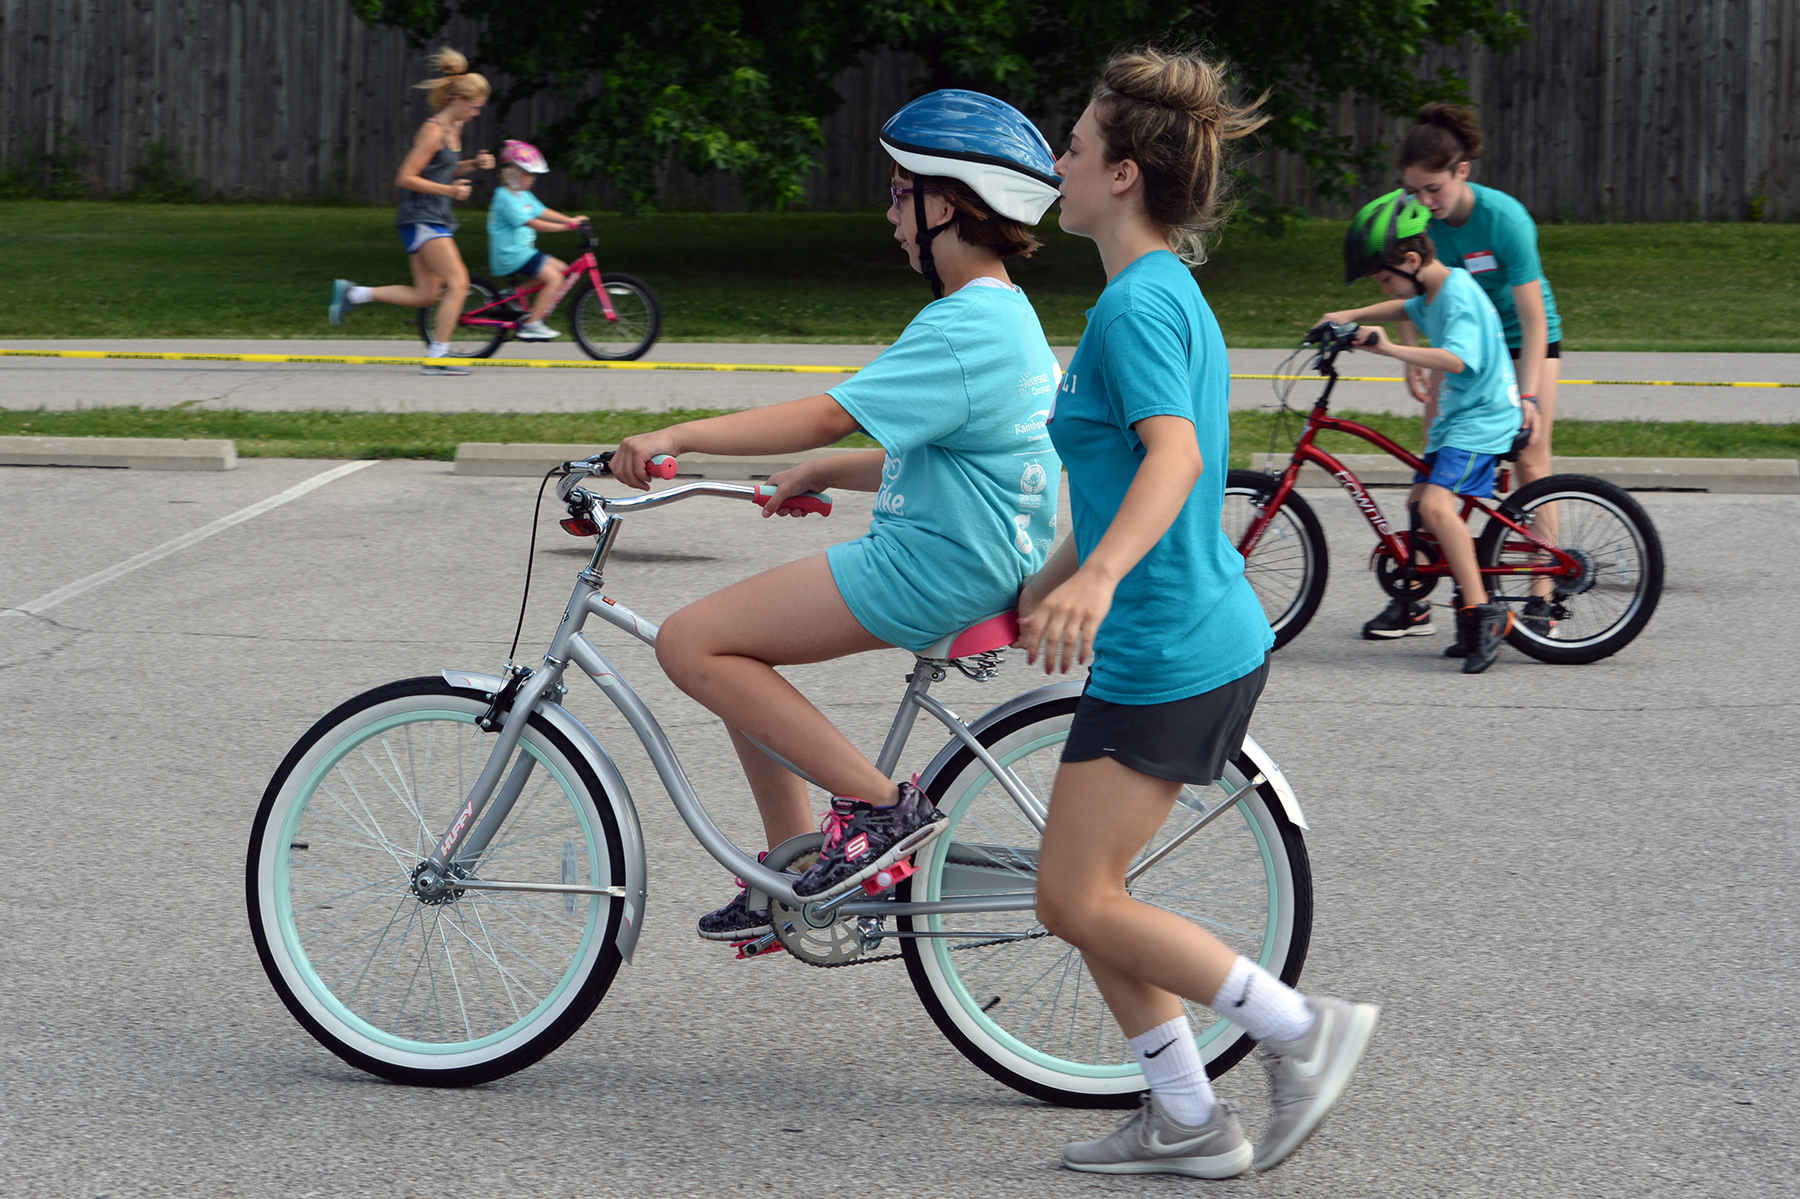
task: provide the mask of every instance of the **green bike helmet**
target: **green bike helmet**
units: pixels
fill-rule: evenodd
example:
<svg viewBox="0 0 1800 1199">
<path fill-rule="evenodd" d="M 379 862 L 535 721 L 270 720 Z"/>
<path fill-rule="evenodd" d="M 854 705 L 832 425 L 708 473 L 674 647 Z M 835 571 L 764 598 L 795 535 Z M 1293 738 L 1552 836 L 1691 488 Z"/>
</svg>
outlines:
<svg viewBox="0 0 1800 1199">
<path fill-rule="evenodd" d="M 1371 201 L 1358 212 L 1347 233 L 1344 245 L 1346 285 L 1385 269 L 1410 279 L 1420 294 L 1425 293 L 1416 275 L 1390 266 L 1389 260 L 1399 242 L 1424 232 L 1431 217 L 1429 210 L 1413 196 L 1401 188 Z"/>
</svg>

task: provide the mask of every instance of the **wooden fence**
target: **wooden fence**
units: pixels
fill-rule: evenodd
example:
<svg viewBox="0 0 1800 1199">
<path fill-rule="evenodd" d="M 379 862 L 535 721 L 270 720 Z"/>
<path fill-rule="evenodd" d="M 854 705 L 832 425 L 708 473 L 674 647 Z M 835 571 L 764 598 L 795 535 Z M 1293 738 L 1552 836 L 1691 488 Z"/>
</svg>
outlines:
<svg viewBox="0 0 1800 1199">
<path fill-rule="evenodd" d="M 32 161 L 43 152 L 76 149 L 95 192 L 127 191 L 155 142 L 168 148 L 208 195 L 392 203 L 394 170 L 427 106 L 408 86 L 427 74 L 422 57 L 395 31 L 368 28 L 339 0 L 0 0 L 0 160 Z M 1800 4 L 1793 0 L 1520 0 L 1535 37 L 1504 58 L 1470 47 L 1433 56 L 1468 78 L 1491 142 L 1476 177 L 1516 195 L 1543 220 L 1800 219 Z M 809 187 L 809 202 L 826 207 L 876 204 L 884 181 L 875 133 L 883 119 L 912 94 L 917 73 L 905 55 L 880 55 L 844 73 L 837 82 L 846 104 L 826 122 L 828 145 Z M 567 109 L 542 98 L 515 107 L 503 120 L 493 108 L 466 134 L 468 146 L 495 146 L 506 136 L 527 137 Z M 742 196 L 733 182 L 670 170 L 663 180 L 664 200 L 678 207 L 736 208 Z M 1287 201 L 1318 208 L 1301 165 L 1270 153 L 1248 163 Z M 1344 103 L 1339 128 L 1362 143 L 1397 140 L 1405 124 Z M 476 31 L 454 26 L 439 40 L 472 51 Z M 551 179 L 545 198 L 567 194 Z"/>
</svg>

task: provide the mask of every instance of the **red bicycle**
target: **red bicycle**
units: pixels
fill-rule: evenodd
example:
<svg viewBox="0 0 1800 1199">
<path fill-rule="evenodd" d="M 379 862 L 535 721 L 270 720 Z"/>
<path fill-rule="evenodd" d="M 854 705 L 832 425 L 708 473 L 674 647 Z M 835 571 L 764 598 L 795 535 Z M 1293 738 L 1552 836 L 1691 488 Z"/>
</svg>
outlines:
<svg viewBox="0 0 1800 1199">
<path fill-rule="evenodd" d="M 1603 480 L 1582 475 L 1553 475 L 1523 486 L 1499 502 L 1463 496 L 1463 519 L 1479 511 L 1489 518 L 1476 543 L 1478 564 L 1492 599 L 1515 611 L 1509 643 L 1525 654 L 1550 663 L 1588 663 L 1617 653 L 1642 631 L 1658 605 L 1665 563 L 1659 536 L 1644 509 L 1623 490 Z M 1302 466 L 1315 463 L 1344 488 L 1378 537 L 1369 564 L 1387 595 L 1421 601 L 1450 573 L 1434 538 L 1422 527 L 1396 529 L 1352 471 L 1315 444 L 1320 431 L 1344 432 L 1367 441 L 1420 473 L 1426 469 L 1420 458 L 1377 431 L 1327 413 L 1339 354 L 1353 347 L 1357 325 L 1323 325 L 1309 333 L 1304 345 L 1319 347 L 1306 368 L 1326 377 L 1326 386 L 1307 417 L 1289 465 L 1279 474 L 1242 470 L 1229 471 L 1222 522 L 1226 533 L 1246 559 L 1246 573 L 1270 620 L 1278 649 L 1296 637 L 1318 610 L 1329 574 L 1326 541 L 1316 514 L 1295 489 Z M 1502 468 L 1496 491 L 1507 492 L 1510 472 Z M 1291 411 L 1279 386 L 1283 411 Z"/>
<path fill-rule="evenodd" d="M 598 360 L 635 360 L 648 350 L 660 333 L 660 305 L 648 285 L 631 275 L 599 271 L 591 225 L 578 225 L 583 253 L 569 265 L 551 317 L 558 317 L 564 300 L 574 296 L 566 329 L 589 357 Z M 486 279 L 472 276 L 463 312 L 450 342 L 450 357 L 488 358 L 527 320 L 533 296 L 545 286 L 533 280 L 505 289 Z M 434 334 L 434 308 L 419 309 L 419 335 L 429 346 Z"/>
</svg>

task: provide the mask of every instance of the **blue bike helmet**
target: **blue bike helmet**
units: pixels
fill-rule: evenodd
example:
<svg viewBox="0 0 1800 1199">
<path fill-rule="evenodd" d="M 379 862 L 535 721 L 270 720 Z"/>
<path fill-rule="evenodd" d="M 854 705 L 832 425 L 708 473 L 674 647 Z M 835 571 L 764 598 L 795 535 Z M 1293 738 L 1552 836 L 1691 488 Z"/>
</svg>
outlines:
<svg viewBox="0 0 1800 1199">
<path fill-rule="evenodd" d="M 943 89 L 908 103 L 885 124 L 878 139 L 898 165 L 914 175 L 952 177 L 966 184 L 1000 216 L 1035 225 L 1060 194 L 1054 154 L 1038 129 L 1013 106 L 986 94 L 960 89 Z M 914 203 L 921 268 L 938 298 L 943 289 L 930 252 L 930 241 L 948 225 L 926 228 L 923 195 L 915 190 Z"/>
</svg>

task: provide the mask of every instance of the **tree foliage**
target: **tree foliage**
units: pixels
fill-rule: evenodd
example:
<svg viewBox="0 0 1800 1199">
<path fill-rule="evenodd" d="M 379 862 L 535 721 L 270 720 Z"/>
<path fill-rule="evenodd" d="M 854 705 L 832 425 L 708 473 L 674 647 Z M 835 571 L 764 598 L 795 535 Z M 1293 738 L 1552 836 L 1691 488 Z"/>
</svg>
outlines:
<svg viewBox="0 0 1800 1199">
<path fill-rule="evenodd" d="M 510 0 L 351 0 L 366 21 L 401 28 L 421 43 L 457 16 L 481 24 L 475 65 L 508 79 L 499 104 L 547 91 L 573 102 L 575 111 L 544 134 L 572 173 L 604 172 L 633 208 L 654 205 L 656 169 L 666 160 L 737 175 L 753 202 L 779 208 L 798 200 L 823 142 L 819 122 L 840 103 L 831 81 L 864 52 L 884 47 L 916 54 L 923 66 L 917 89 L 963 85 L 996 94 L 1066 130 L 1105 56 L 1121 43 L 1195 46 L 1229 63 L 1242 91 L 1268 94 L 1263 144 L 1303 156 L 1325 198 L 1345 198 L 1360 173 L 1377 166 L 1386 147 L 1356 146 L 1333 130 L 1333 113 L 1342 96 L 1372 102 L 1391 115 L 1406 115 L 1428 100 L 1466 98 L 1465 84 L 1448 70 L 1424 73 L 1419 66 L 1427 50 L 1471 38 L 1503 53 L 1528 35 L 1524 22 L 1497 0 L 1288 0 L 1284 4 L 1155 0 L 687 0 L 541 0 L 526 7 Z M 1280 215 L 1268 196 L 1251 197 L 1265 218 Z"/>
</svg>

